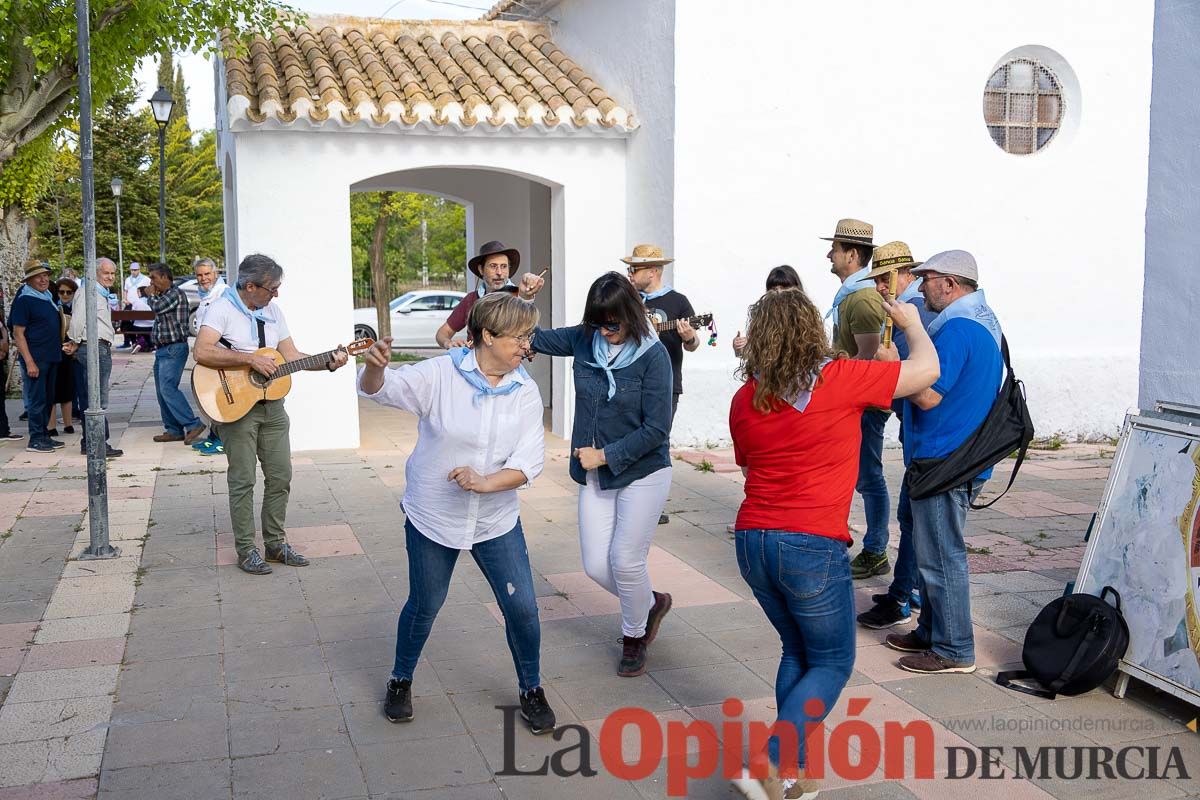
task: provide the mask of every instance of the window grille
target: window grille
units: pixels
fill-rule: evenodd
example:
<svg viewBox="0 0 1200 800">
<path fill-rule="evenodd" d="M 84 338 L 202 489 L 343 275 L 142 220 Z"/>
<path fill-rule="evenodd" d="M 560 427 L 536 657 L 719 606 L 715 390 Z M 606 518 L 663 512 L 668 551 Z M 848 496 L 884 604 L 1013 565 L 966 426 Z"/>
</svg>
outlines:
<svg viewBox="0 0 1200 800">
<path fill-rule="evenodd" d="M 983 98 L 983 114 L 991 138 L 1002 149 L 1010 154 L 1025 155 L 1035 153 L 1047 145 L 1058 132 L 1063 114 L 1063 97 L 1060 83 L 1056 75 L 1043 64 L 1028 58 L 1017 58 L 1004 63 L 993 72 L 986 85 Z"/>
</svg>

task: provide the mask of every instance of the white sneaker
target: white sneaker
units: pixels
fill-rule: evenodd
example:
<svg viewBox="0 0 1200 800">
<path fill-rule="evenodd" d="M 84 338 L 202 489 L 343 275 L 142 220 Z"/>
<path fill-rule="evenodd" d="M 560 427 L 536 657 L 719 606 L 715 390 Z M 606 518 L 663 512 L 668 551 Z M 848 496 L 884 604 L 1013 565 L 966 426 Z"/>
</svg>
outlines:
<svg viewBox="0 0 1200 800">
<path fill-rule="evenodd" d="M 130 349 L 130 353 L 133 354 L 140 352 L 141 346 L 135 343 Z"/>
</svg>

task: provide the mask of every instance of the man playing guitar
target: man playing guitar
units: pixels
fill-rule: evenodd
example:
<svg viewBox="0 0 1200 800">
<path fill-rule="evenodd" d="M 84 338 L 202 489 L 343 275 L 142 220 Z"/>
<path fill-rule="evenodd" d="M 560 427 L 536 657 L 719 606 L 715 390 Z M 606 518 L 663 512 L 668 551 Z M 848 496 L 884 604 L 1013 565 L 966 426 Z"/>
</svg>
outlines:
<svg viewBox="0 0 1200 800">
<path fill-rule="evenodd" d="M 263 575 L 273 572 L 255 547 L 254 493 L 257 465 L 261 465 L 264 481 L 261 521 L 266 560 L 299 567 L 308 565 L 308 560 L 289 546 L 285 539 L 285 523 L 292 471 L 289 434 L 290 421 L 282 400 L 262 400 L 240 419 L 220 426 L 229 465 L 227 474 L 230 510 L 239 568 L 250 574 Z M 247 256 L 238 267 L 236 289 L 230 289 L 207 311 L 192 351 L 197 363 L 210 368 L 247 367 L 268 378 L 279 368 L 274 360 L 255 353 L 262 347 L 276 348 L 288 362 L 307 357 L 294 344 L 281 308 L 271 301 L 278 295 L 284 270 L 268 256 L 257 254 Z M 327 363 L 311 369 L 335 371 L 349 361 L 346 351 L 334 352 Z"/>
<path fill-rule="evenodd" d="M 640 293 L 653 321 L 659 324 L 671 320 L 678 320 L 675 331 L 660 332 L 660 340 L 669 354 L 673 373 L 672 418 L 673 423 L 682 390 L 682 370 L 683 350 L 693 352 L 700 346 L 700 338 L 688 320 L 696 315 L 687 297 L 669 286 L 663 286 L 663 267 L 673 262 L 672 258 L 665 258 L 660 247 L 648 244 L 635 245 L 631 257 L 620 259 L 626 264 L 630 281 Z M 660 525 L 669 522 L 669 516 L 664 512 L 660 517 Z"/>
</svg>

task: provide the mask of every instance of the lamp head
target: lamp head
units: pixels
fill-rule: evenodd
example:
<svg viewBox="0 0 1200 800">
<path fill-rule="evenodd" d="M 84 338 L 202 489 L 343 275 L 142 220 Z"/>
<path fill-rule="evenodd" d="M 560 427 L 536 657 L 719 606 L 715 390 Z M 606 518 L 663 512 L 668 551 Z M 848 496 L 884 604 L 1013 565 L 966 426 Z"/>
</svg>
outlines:
<svg viewBox="0 0 1200 800">
<path fill-rule="evenodd" d="M 172 95 L 164 86 L 160 85 L 155 93 L 151 96 L 150 101 L 154 118 L 157 124 L 161 126 L 165 126 L 169 120 L 174 103 Z"/>
</svg>

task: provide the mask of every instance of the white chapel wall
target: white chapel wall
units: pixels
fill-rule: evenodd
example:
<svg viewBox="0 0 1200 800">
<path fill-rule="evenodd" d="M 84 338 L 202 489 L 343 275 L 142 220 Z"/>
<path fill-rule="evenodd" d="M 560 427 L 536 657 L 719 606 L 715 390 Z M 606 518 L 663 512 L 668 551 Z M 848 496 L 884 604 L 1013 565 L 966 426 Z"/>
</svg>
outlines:
<svg viewBox="0 0 1200 800">
<path fill-rule="evenodd" d="M 618 138 L 574 138 L 567 136 L 508 136 L 296 130 L 254 130 L 235 132 L 237 154 L 236 191 L 238 253 L 264 252 L 276 258 L 287 271 L 280 299 L 298 346 L 314 353 L 345 341 L 352 327 L 351 256 L 349 241 L 349 191 L 376 176 L 406 170 L 439 167 L 473 168 L 506 171 L 553 185 L 551 202 L 552 234 L 557 245 L 552 254 L 553 325 L 570 324 L 580 319 L 587 286 L 613 263 L 611 256 L 624 248 L 625 142 Z M 299 374 L 287 403 L 292 420 L 292 445 L 296 450 L 358 447 L 358 414 L 352 369 L 333 374 Z M 568 434 L 573 396 L 568 380 L 561 376 L 553 381 L 554 428 Z M 528 223 L 530 196 L 519 199 Z M 570 376 L 570 369 L 561 369 L 557 375 Z"/>
<path fill-rule="evenodd" d="M 838 216 L 858 216 L 875 224 L 877 242 L 903 238 L 920 257 L 951 247 L 971 250 L 979 260 L 983 285 L 1006 330 L 1040 433 L 1116 433 L 1126 409 L 1136 403 L 1144 244 L 1153 8 L 1148 4 L 1104 0 L 1092 4 L 1023 0 L 1004 4 L 935 0 L 914 4 L 867 0 L 853 7 L 769 0 L 730 5 L 712 0 L 690 0 L 676 4 L 675 85 L 675 283 L 699 309 L 717 312 L 722 341 L 685 358 L 685 391 L 676 423 L 676 444 L 727 438 L 727 401 L 735 387 L 730 343 L 771 267 L 788 262 L 800 271 L 807 290 L 824 310 L 836 288 L 819 236 L 829 235 Z M 1063 57 L 1079 80 L 1073 107 L 1078 123 L 1035 156 L 1011 156 L 992 143 L 982 118 L 982 89 L 1000 57 L 1024 44 L 1049 48 Z"/>
</svg>

